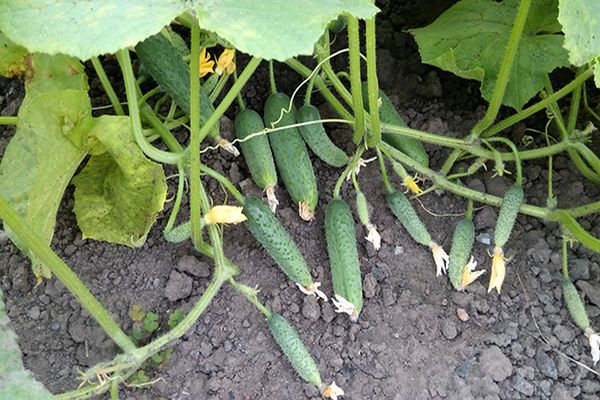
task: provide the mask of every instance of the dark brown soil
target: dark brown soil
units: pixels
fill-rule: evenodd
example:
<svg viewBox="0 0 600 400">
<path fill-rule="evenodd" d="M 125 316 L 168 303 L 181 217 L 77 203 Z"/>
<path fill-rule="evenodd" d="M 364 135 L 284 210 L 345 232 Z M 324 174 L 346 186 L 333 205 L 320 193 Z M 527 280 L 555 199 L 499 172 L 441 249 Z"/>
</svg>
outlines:
<svg viewBox="0 0 600 400">
<path fill-rule="evenodd" d="M 511 260 L 502 295 L 487 294 L 487 276 L 463 293 L 456 293 L 445 278 L 437 278 L 429 249 L 414 243 L 388 210 L 376 163 L 370 164 L 359 176 L 361 186 L 373 208 L 373 222 L 378 226 L 384 242 L 378 253 L 364 239 L 365 231 L 356 223 L 365 298 L 364 310 L 357 324 L 335 313 L 330 305 L 300 294 L 242 225 L 225 228 L 225 252 L 243 271 L 238 281 L 261 288 L 260 296 L 268 307 L 290 319 L 317 361 L 325 381 L 335 380 L 347 393 L 344 399 L 597 399 L 600 386 L 597 376 L 575 362 L 592 366 L 586 339 L 571 321 L 562 300 L 560 285 L 560 233 L 556 225 L 520 215 L 508 247 Z M 174 347 L 173 356 L 164 366 L 145 370 L 156 383 L 148 389 L 126 389 L 123 399 L 319 399 L 318 391 L 298 378 L 272 339 L 262 315 L 231 287 L 225 287 L 193 328 Z M 211 264 L 192 250 L 191 244 L 172 245 L 162 240 L 162 229 L 171 208 L 169 202 L 143 249 L 133 249 L 81 239 L 72 210 L 72 193 L 68 190 L 61 208 L 52 246 L 127 331 L 133 326 L 127 310 L 134 304 L 141 304 L 145 310 L 158 312 L 163 328 L 173 309 L 189 310 L 208 283 Z M 119 350 L 55 278 L 36 287 L 28 262 L 6 238 L 0 240 L 0 283 L 14 328 L 19 337 L 26 367 L 55 394 L 78 386 L 77 371 L 113 357 Z M 381 81 L 411 127 L 452 136 L 464 136 L 484 109 L 476 86 L 419 63 L 414 43 L 404 33 L 386 39 L 379 56 Z M 302 222 L 285 191 L 279 188 L 279 219 L 290 231 L 327 294 L 332 292 L 323 226 L 324 210 L 339 172 L 314 159 L 320 192 L 319 206 L 313 223 Z M 414 204 L 435 239 L 448 250 L 457 216 L 465 210 L 465 201 L 452 194 L 429 194 Z M 583 293 L 593 325 L 600 323 L 600 257 L 577 244 L 571 252 L 571 275 Z M 584 182 L 565 157 L 555 157 L 555 191 L 562 208 L 586 203 L 600 194 L 598 188 Z M 214 168 L 227 174 L 246 194 L 260 194 L 249 178 L 244 161 L 219 152 L 206 155 L 204 160 Z M 489 271 L 488 247 L 480 242 L 493 233 L 497 210 L 487 206 L 476 210 L 476 259 Z M 526 163 L 526 199 L 533 204 L 545 204 L 547 172 L 544 162 Z M 0 79 L 0 107 L 5 115 L 14 115 L 23 92 L 18 83 Z M 501 196 L 511 181 L 484 173 L 468 180 L 469 186 Z M 264 69 L 244 92 L 251 106 L 260 109 L 266 93 Z M 337 143 L 347 143 L 350 132 L 342 127 L 333 127 L 330 134 Z M 600 237 L 599 217 L 583 218 L 582 225 Z M 447 152 L 429 147 L 433 167 L 439 167 Z M 0 156 L 14 131 L 5 127 L 0 138 Z M 216 203 L 223 199 L 223 191 L 213 182 L 207 184 Z M 280 79 L 291 89 L 296 79 L 282 69 Z M 342 194 L 351 205 L 354 197 L 347 186 Z M 459 319 L 456 313 L 461 309 L 470 317 L 466 322 Z M 521 125 L 512 134 L 521 136 L 526 126 Z"/>
</svg>

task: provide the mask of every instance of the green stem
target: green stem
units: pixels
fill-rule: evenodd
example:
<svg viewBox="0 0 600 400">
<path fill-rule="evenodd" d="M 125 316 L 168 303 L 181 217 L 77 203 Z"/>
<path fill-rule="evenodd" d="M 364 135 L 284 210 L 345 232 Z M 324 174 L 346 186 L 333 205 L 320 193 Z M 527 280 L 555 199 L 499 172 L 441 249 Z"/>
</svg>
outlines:
<svg viewBox="0 0 600 400">
<path fill-rule="evenodd" d="M 564 121 L 564 119 L 557 101 L 553 101 L 548 104 L 549 111 L 550 110 L 554 117 L 554 120 L 562 135 L 563 139 L 569 137 L 569 132 Z M 545 89 L 548 95 L 554 94 L 554 90 L 552 84 L 548 75 L 546 73 L 545 80 Z"/>
<path fill-rule="evenodd" d="M 125 115 L 124 111 L 121 105 L 117 95 L 98 57 L 92 57 L 91 60 L 92 64 L 99 79 L 104 90 L 112 105 L 114 110 L 117 115 Z"/>
<path fill-rule="evenodd" d="M 540 101 L 514 115 L 511 116 L 489 127 L 482 136 L 485 138 L 493 136 L 505 129 L 548 107 L 552 103 L 557 101 L 570 93 L 579 87 L 588 79 L 593 76 L 593 68 L 590 68 L 578 76 L 572 81 L 556 92 L 544 98 Z"/>
<path fill-rule="evenodd" d="M 242 111 L 246 110 L 246 105 L 241 94 L 241 90 L 236 96 L 237 101 L 240 109 L 240 111 Z M 235 70 L 234 73 L 234 82 L 237 82 L 238 80 L 237 70 Z"/>
<path fill-rule="evenodd" d="M 169 232 L 173 229 L 181 204 L 183 196 L 185 183 L 185 171 L 182 163 L 179 163 L 177 167 L 178 167 L 178 186 L 175 200 L 169 218 L 163 232 Z"/>
<path fill-rule="evenodd" d="M 168 129 L 165 126 L 151 108 L 147 104 L 143 104 L 140 109 L 144 120 L 148 122 L 152 127 L 160 136 L 167 146 L 171 152 L 176 153 L 182 153 L 185 151 L 181 145 Z"/>
<path fill-rule="evenodd" d="M 328 59 L 330 55 L 330 45 L 329 34 L 330 33 L 326 32 L 323 37 L 322 46 L 323 44 L 323 50 L 318 56 L 318 60 L 321 65 L 321 67 L 327 78 L 345 102 L 347 103 L 351 108 L 353 104 L 352 95 L 338 77 L 332 68 L 330 60 Z"/>
<path fill-rule="evenodd" d="M 254 305 L 267 319 L 271 318 L 272 312 L 265 306 L 260 302 L 257 296 L 258 290 L 250 287 L 246 285 L 238 283 L 232 276 L 229 281 L 234 288 L 244 295 L 248 301 Z"/>
<path fill-rule="evenodd" d="M 137 86 L 133 72 L 131 61 L 128 49 L 123 49 L 118 51 L 117 56 L 123 74 L 132 128 L 133 134 L 136 142 L 145 155 L 156 161 L 167 164 L 177 164 L 182 157 L 182 153 L 176 154 L 160 150 L 149 144 L 143 134 L 137 97 Z"/>
<path fill-rule="evenodd" d="M 217 99 L 221 93 L 227 82 L 229 78 L 228 74 L 224 72 L 219 79 L 219 80 L 215 88 L 209 97 L 211 102 L 214 103 Z"/>
<path fill-rule="evenodd" d="M 277 93 L 277 88 L 274 73 L 273 61 L 271 60 L 269 60 L 269 77 L 271 92 L 273 94 Z"/>
<path fill-rule="evenodd" d="M 506 89 L 510 76 L 515 57 L 517 53 L 531 3 L 531 0 L 521 0 L 519 6 L 515 20 L 500 67 L 488 108 L 484 118 L 477 123 L 472 131 L 473 136 L 477 137 L 487 128 L 493 123 L 496 118 L 504 97 Z"/>
<path fill-rule="evenodd" d="M 576 125 L 581 102 L 582 92 L 582 85 L 573 91 L 571 102 L 569 115 L 567 125 L 567 130 L 570 134 L 575 129 Z M 578 71 L 578 76 L 580 73 Z"/>
<path fill-rule="evenodd" d="M 347 165 L 346 167 L 339 177 L 334 187 L 333 194 L 333 198 L 339 198 L 340 196 L 341 188 L 347 176 L 354 171 L 359 160 L 364 150 L 363 146 L 359 146 L 356 151 L 354 155 Z"/>
<path fill-rule="evenodd" d="M 75 297 L 86 311 L 91 315 L 107 334 L 122 350 L 129 353 L 135 350 L 136 346 L 117 324 L 107 311 L 77 276 L 51 249 L 48 245 L 41 240 L 33 230 L 29 229 L 25 222 L 4 198 L 0 196 L 0 218 L 6 227 L 10 228 L 36 258 L 49 268 L 56 276 Z"/>
<path fill-rule="evenodd" d="M 385 164 L 385 160 L 381 151 L 380 146 L 376 147 L 378 161 L 379 163 L 380 171 L 384 186 L 388 194 L 393 192 L 395 190 L 394 189 L 390 182 Z"/>
<path fill-rule="evenodd" d="M 508 139 L 501 137 L 492 138 L 488 139 L 489 142 L 501 142 L 505 144 L 510 147 L 513 153 L 515 158 L 516 170 L 516 178 L 515 182 L 518 186 L 522 186 L 523 183 L 522 166 L 519 152 L 514 143 Z"/>
<path fill-rule="evenodd" d="M 465 215 L 465 219 L 466 218 L 470 220 L 472 219 L 473 213 L 474 203 L 472 199 L 468 199 L 467 202 L 467 210 Z"/>
<path fill-rule="evenodd" d="M 570 280 L 570 278 L 568 270 L 568 243 L 567 239 L 564 236 L 562 239 L 562 273 L 564 278 Z"/>
<path fill-rule="evenodd" d="M 16 116 L 0 116 L 0 125 L 17 125 L 18 123 L 18 117 Z"/>
<path fill-rule="evenodd" d="M 318 75 L 317 73 L 313 73 L 315 74 L 309 79 L 306 90 L 304 105 L 310 105 L 311 103 L 311 99 L 312 93 L 314 89 L 315 80 Z"/>
<path fill-rule="evenodd" d="M 365 130 L 365 114 L 362 94 L 361 79 L 360 45 L 359 26 L 358 18 L 352 15 L 348 15 L 348 27 L 349 61 L 350 67 L 351 85 L 352 103 L 354 115 L 354 130 L 353 141 L 357 144 L 362 140 Z"/>
<path fill-rule="evenodd" d="M 381 126 L 383 132 L 414 138 L 424 142 L 456 149 L 462 151 L 458 155 L 465 151 L 479 157 L 490 159 L 494 159 L 494 154 L 490 151 L 485 150 L 478 145 L 474 144 L 470 144 L 463 139 L 453 138 L 421 131 L 405 127 L 382 123 Z M 543 148 L 528 150 L 520 152 L 520 158 L 521 160 L 545 157 L 568 150 L 573 144 L 568 140 L 564 140 L 560 142 Z M 514 153 L 510 152 L 508 153 L 498 153 L 501 159 L 507 161 L 512 161 L 516 159 Z"/>
<path fill-rule="evenodd" d="M 203 243 L 202 236 L 201 219 L 200 193 L 202 190 L 202 185 L 200 179 L 200 147 L 203 137 L 200 133 L 200 90 L 199 67 L 198 62 L 191 61 L 190 64 L 190 141 L 189 145 L 190 159 L 190 218 L 192 230 L 192 242 L 196 248 L 200 247 Z M 200 55 L 200 28 L 197 21 L 194 21 L 191 32 L 191 60 L 198 60 Z"/>
<path fill-rule="evenodd" d="M 141 96 L 141 97 L 138 98 L 138 103 L 141 107 L 142 104 L 146 104 L 147 100 L 158 93 L 162 90 L 159 86 L 157 86 Z"/>
<path fill-rule="evenodd" d="M 590 106 L 588 101 L 587 90 L 586 85 L 584 84 L 582 85 L 583 89 L 583 97 L 584 107 L 586 111 L 587 112 L 595 119 L 597 123 L 600 123 L 600 117 Z"/>
<path fill-rule="evenodd" d="M 386 143 L 383 143 L 379 146 L 384 146 L 397 161 L 401 162 L 417 172 L 430 178 L 435 185 L 463 197 L 479 202 L 499 207 L 503 199 L 500 197 L 480 192 L 450 181 L 446 179 L 443 175 L 423 166 Z M 567 209 L 550 210 L 542 207 L 525 204 L 521 205 L 519 211 L 524 214 L 551 221 L 559 221 L 561 212 L 576 218 L 595 213 L 600 211 L 600 200 L 583 206 Z"/>
<path fill-rule="evenodd" d="M 381 132 L 378 102 L 379 104 L 379 89 L 376 62 L 376 43 L 375 20 L 375 16 L 373 18 L 366 20 L 366 47 L 367 69 L 368 92 L 370 121 L 370 125 L 369 136 L 367 140 L 367 145 L 371 147 L 376 146 L 381 140 Z"/>
<path fill-rule="evenodd" d="M 325 99 L 336 111 L 343 119 L 349 120 L 353 120 L 354 118 L 337 99 L 333 93 L 329 89 L 323 79 L 319 76 L 315 76 L 315 85 Z M 306 78 L 310 76 L 312 72 L 311 70 L 296 59 L 290 59 L 286 61 L 287 65 L 298 73 Z"/>
</svg>

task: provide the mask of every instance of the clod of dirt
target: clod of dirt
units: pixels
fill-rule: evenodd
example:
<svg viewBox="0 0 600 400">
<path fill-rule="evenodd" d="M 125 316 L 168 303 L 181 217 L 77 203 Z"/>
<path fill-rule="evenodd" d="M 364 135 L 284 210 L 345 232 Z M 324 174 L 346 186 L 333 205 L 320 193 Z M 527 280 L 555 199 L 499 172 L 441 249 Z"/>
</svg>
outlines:
<svg viewBox="0 0 600 400">
<path fill-rule="evenodd" d="M 558 379 L 558 373 L 555 361 L 544 351 L 540 348 L 537 352 L 535 357 L 536 363 L 540 371 L 546 376 L 552 379 Z"/>
<path fill-rule="evenodd" d="M 502 382 L 513 374 L 513 368 L 511 362 L 497 346 L 492 346 L 482 351 L 480 358 L 481 371 L 487 376 L 490 376 L 495 382 Z"/>
<path fill-rule="evenodd" d="M 202 278 L 206 278 L 210 277 L 210 270 L 209 266 L 206 262 L 202 262 L 195 257 L 190 255 L 185 255 L 180 258 L 177 262 L 176 269 L 180 272 L 189 274 L 196 277 Z"/>
<path fill-rule="evenodd" d="M 176 271 L 172 271 L 171 273 L 165 289 L 165 296 L 169 301 L 174 302 L 178 300 L 186 298 L 191 295 L 193 284 L 193 280 L 188 276 L 184 274 L 180 273 Z"/>
<path fill-rule="evenodd" d="M 302 314 L 307 318 L 315 321 L 320 318 L 320 309 L 317 298 L 316 296 L 305 296 L 302 309 Z"/>
</svg>

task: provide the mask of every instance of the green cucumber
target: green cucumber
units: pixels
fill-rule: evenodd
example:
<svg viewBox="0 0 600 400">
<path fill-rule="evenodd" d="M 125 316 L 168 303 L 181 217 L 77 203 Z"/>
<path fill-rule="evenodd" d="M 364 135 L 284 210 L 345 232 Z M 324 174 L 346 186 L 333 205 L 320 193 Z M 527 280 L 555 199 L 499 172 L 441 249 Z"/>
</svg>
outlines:
<svg viewBox="0 0 600 400">
<path fill-rule="evenodd" d="M 182 57 L 181 52 L 162 32 L 150 37 L 149 37 L 135 47 L 136 52 L 144 68 L 160 86 L 167 95 L 169 95 L 181 109 L 189 115 L 190 111 L 190 73 L 188 64 Z M 200 124 L 203 126 L 215 110 L 214 106 L 210 100 L 207 92 L 201 88 L 200 95 Z M 217 122 L 209 129 L 209 136 L 218 140 L 220 131 L 220 126 Z"/>
<path fill-rule="evenodd" d="M 303 343 L 294 327 L 283 317 L 276 313 L 272 313 L 268 320 L 268 326 L 273 337 L 299 376 L 307 382 L 312 384 L 319 388 L 321 387 L 322 383 L 318 367 L 312 356 Z"/>
<path fill-rule="evenodd" d="M 277 167 L 284 184 L 294 202 L 299 205 L 299 213 L 303 219 L 310 220 L 314 218 L 314 212 L 318 199 L 318 194 L 315 176 L 305 144 L 297 128 L 293 127 L 270 133 L 269 139 Z M 282 112 L 290 106 L 290 98 L 282 93 L 271 94 L 267 100 L 264 109 L 265 115 L 264 119 L 266 127 L 285 127 L 296 123 L 296 108 L 292 105 L 291 112 Z"/>
<path fill-rule="evenodd" d="M 344 166 L 348 163 L 349 158 L 347 154 L 333 143 L 328 136 L 321 122 L 315 122 L 308 125 L 297 127 L 305 141 L 311 149 L 321 160 L 330 165 L 338 168 Z M 303 123 L 317 121 L 321 120 L 320 112 L 314 105 L 306 104 L 297 111 L 297 123 Z"/>
<path fill-rule="evenodd" d="M 432 243 L 432 239 L 427 229 L 408 200 L 405 195 L 395 190 L 394 190 L 388 194 L 387 199 L 388 205 L 392 212 L 405 228 L 413 239 L 417 242 L 423 245 L 428 246 Z"/>
<path fill-rule="evenodd" d="M 350 313 L 352 320 L 356 320 L 361 312 L 363 305 L 362 281 L 355 234 L 354 221 L 350 208 L 346 202 L 339 198 L 334 198 L 327 206 L 325 214 L 325 227 L 327 246 L 331 270 L 334 294 L 350 302 L 355 307 Z"/>
<path fill-rule="evenodd" d="M 428 167 L 429 163 L 429 158 L 421 142 L 416 139 L 395 134 L 382 132 L 382 140 L 397 149 L 401 151 L 423 166 Z M 379 108 L 380 119 L 382 123 L 404 127 L 409 127 L 402 118 L 387 95 L 380 89 L 379 96 L 381 100 L 381 104 Z M 366 109 L 369 110 L 368 95 L 368 85 L 365 80 L 362 85 L 364 104 Z"/>
<path fill-rule="evenodd" d="M 463 218 L 458 223 L 454 231 L 449 258 L 448 269 L 448 275 L 451 282 L 455 289 L 459 290 L 462 289 L 462 280 L 463 270 L 468 263 L 472 248 L 474 243 L 475 233 L 474 226 L 472 220 L 468 218 Z"/>
<path fill-rule="evenodd" d="M 262 189 L 266 191 L 269 198 L 269 205 L 272 211 L 276 209 L 277 201 L 274 195 L 274 188 L 277 183 L 277 174 L 273 157 L 268 138 L 264 135 L 259 135 L 247 140 L 240 142 L 240 146 L 251 175 L 255 183 Z M 265 130 L 261 116 L 255 111 L 250 109 L 245 109 L 236 115 L 234 123 L 236 135 L 238 139 L 245 139 L 248 135 Z"/>
<path fill-rule="evenodd" d="M 288 278 L 305 288 L 310 288 L 313 284 L 313 280 L 307 264 L 294 241 L 287 231 L 275 216 L 263 202 L 256 198 L 249 196 L 245 198 L 243 212 L 247 218 L 246 224 L 251 233 L 267 252 L 275 261 Z"/>
<path fill-rule="evenodd" d="M 563 277 L 562 287 L 564 299 L 570 314 L 572 318 L 578 327 L 585 331 L 585 330 L 591 326 L 582 300 L 577 291 L 576 287 L 569 278 Z"/>
<path fill-rule="evenodd" d="M 506 244 L 513 229 L 519 209 L 524 199 L 524 195 L 523 188 L 519 185 L 515 184 L 508 189 L 502 201 L 494 234 L 494 242 L 495 246 L 501 248 Z"/>
</svg>

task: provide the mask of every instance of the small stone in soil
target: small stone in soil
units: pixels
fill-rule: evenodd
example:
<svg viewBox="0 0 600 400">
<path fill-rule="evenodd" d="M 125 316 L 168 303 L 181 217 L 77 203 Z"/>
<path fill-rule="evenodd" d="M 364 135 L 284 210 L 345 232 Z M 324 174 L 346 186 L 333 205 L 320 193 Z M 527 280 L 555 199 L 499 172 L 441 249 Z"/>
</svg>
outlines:
<svg viewBox="0 0 600 400">
<path fill-rule="evenodd" d="M 524 395 L 528 397 L 531 397 L 534 393 L 534 387 L 528 382 L 519 374 L 517 374 L 513 380 L 512 386 L 516 390 Z"/>
<path fill-rule="evenodd" d="M 554 387 L 553 392 L 550 398 L 552 400 L 574 400 L 569 391 L 563 386 L 558 385 Z"/>
<path fill-rule="evenodd" d="M 575 338 L 575 332 L 571 329 L 563 325 L 556 325 L 553 330 L 553 332 L 556 337 L 560 342 L 564 343 L 568 343 L 572 342 Z"/>
<path fill-rule="evenodd" d="M 446 319 L 442 325 L 442 333 L 446 339 L 451 340 L 455 338 L 458 334 L 458 332 L 455 324 L 452 320 Z"/>
<path fill-rule="evenodd" d="M 457 311 L 457 316 L 461 321 L 465 322 L 469 320 L 470 318 L 468 314 L 465 309 L 461 308 L 457 308 L 456 313 Z"/>
<path fill-rule="evenodd" d="M 302 313 L 307 319 L 314 320 L 318 320 L 320 317 L 320 310 L 318 302 L 316 296 L 305 296 L 302 309 Z"/>
<path fill-rule="evenodd" d="M 501 382 L 512 375 L 513 370 L 511 362 L 497 346 L 492 346 L 482 351 L 480 358 L 481 371 L 486 375 L 491 377 L 495 382 Z"/>
<path fill-rule="evenodd" d="M 555 361 L 544 351 L 540 348 L 536 353 L 535 360 L 536 358 L 536 363 L 540 372 L 546 376 L 552 379 L 558 379 L 558 373 Z"/>
<path fill-rule="evenodd" d="M 377 292 L 378 286 L 377 282 L 372 273 L 367 273 L 363 281 L 363 290 L 365 298 L 369 299 L 375 296 Z"/>
<path fill-rule="evenodd" d="M 165 296 L 169 301 L 174 302 L 178 300 L 186 298 L 191 295 L 193 284 L 192 278 L 191 278 L 184 274 L 180 273 L 176 271 L 172 271 L 171 273 L 165 289 Z"/>
</svg>

